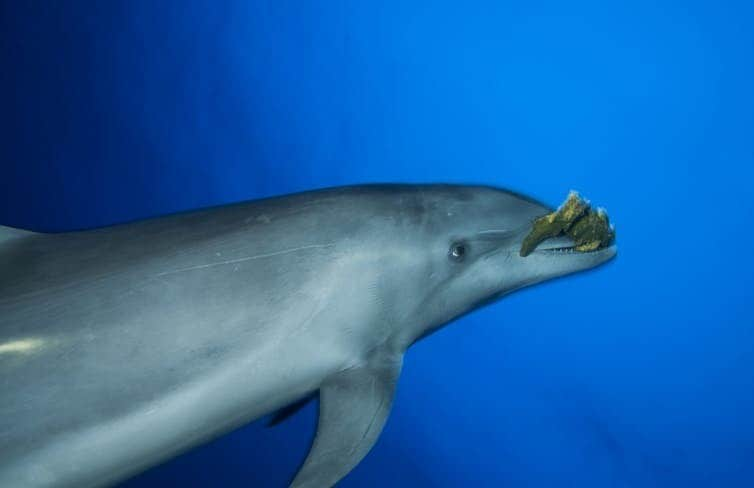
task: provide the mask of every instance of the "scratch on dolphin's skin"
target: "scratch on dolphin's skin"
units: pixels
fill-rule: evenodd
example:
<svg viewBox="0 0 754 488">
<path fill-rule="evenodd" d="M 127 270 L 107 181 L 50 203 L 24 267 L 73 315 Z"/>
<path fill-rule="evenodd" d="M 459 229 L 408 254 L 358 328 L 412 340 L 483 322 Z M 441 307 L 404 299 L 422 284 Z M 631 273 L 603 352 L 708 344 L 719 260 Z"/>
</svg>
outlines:
<svg viewBox="0 0 754 488">
<path fill-rule="evenodd" d="M 230 260 L 193 266 L 164 272 L 155 275 L 155 277 L 160 277 L 177 273 L 223 265 L 232 264 L 253 260 L 271 257 L 291 253 L 305 250 L 327 248 L 335 246 L 335 243 L 328 243 L 326 244 L 320 244 L 310 245 L 287 249 L 282 250 L 270 253 L 261 254 Z"/>
</svg>

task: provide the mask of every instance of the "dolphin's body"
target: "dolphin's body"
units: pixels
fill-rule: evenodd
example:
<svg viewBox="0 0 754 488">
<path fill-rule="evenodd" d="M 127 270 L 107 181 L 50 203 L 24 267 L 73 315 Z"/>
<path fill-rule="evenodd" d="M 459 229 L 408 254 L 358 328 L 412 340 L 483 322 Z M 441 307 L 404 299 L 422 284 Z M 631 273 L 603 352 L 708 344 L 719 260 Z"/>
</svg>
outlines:
<svg viewBox="0 0 754 488">
<path fill-rule="evenodd" d="M 293 487 L 330 487 L 349 472 L 372 447 L 388 416 L 405 349 L 418 339 L 472 309 L 517 288 L 598 265 L 615 255 L 614 246 L 587 254 L 540 249 L 522 259 L 517 251 L 533 219 L 552 210 L 517 194 L 486 187 L 438 185 L 385 185 L 328 189 L 85 231 L 46 235 L 0 228 L 0 487 L 90 487 L 110 485 L 250 421 L 320 391 L 320 416 L 317 437 Z"/>
</svg>

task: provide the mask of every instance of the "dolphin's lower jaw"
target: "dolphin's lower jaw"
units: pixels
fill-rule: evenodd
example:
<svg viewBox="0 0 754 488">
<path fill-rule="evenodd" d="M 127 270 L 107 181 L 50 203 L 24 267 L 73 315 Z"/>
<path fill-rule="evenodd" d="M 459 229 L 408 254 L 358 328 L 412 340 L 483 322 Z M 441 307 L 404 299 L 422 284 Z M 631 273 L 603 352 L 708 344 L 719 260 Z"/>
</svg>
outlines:
<svg viewBox="0 0 754 488">
<path fill-rule="evenodd" d="M 617 245 L 613 243 L 609 246 L 589 251 L 578 251 L 574 242 L 569 236 L 560 236 L 545 240 L 529 255 L 525 257 L 517 256 L 520 260 L 537 272 L 536 274 L 543 279 L 548 279 L 590 269 L 602 265 L 617 255 Z M 521 241 L 517 239 L 519 247 Z"/>
</svg>

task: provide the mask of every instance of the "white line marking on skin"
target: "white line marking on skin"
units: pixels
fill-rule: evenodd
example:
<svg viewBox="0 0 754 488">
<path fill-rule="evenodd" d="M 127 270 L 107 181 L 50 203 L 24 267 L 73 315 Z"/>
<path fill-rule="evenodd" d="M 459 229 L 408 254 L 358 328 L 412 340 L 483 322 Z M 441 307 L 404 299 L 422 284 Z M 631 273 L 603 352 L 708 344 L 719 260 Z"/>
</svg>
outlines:
<svg viewBox="0 0 754 488">
<path fill-rule="evenodd" d="M 0 354 L 9 353 L 28 353 L 41 347 L 45 341 L 37 338 L 27 338 L 25 339 L 15 340 L 0 344 Z"/>
<path fill-rule="evenodd" d="M 213 263 L 193 266 L 165 272 L 155 275 L 155 277 L 159 277 L 172 274 L 194 270 L 229 264 L 233 264 L 258 259 L 267 258 L 290 253 L 312 249 L 317 249 L 333 247 L 336 243 L 330 243 L 328 244 L 320 244 L 303 246 L 274 252 L 244 257 L 236 259 Z"/>
</svg>

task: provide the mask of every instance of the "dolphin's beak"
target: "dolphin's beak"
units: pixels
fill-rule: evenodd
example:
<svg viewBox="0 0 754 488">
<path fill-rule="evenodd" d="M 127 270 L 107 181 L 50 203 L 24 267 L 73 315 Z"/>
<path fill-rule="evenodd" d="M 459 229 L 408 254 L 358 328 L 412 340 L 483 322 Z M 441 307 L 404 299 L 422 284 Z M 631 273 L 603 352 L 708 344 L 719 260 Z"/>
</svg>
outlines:
<svg viewBox="0 0 754 488">
<path fill-rule="evenodd" d="M 566 236 L 554 237 L 546 240 L 538 245 L 536 249 L 525 257 L 520 256 L 518 251 L 529 230 L 523 230 L 513 238 L 514 246 L 508 254 L 509 264 L 513 265 L 508 267 L 509 273 L 506 277 L 506 293 L 551 279 L 591 269 L 606 263 L 617 255 L 617 248 L 615 244 L 592 251 L 584 252 L 576 250 L 572 239 Z"/>
<path fill-rule="evenodd" d="M 616 256 L 615 231 L 603 209 L 593 211 L 588 201 L 583 199 L 575 192 L 571 192 L 566 201 L 556 210 L 545 213 L 548 209 L 542 208 L 545 212 L 525 226 L 514 232 L 511 241 L 516 251 L 510 249 L 511 258 L 516 261 L 516 265 L 510 267 L 515 271 L 510 278 L 508 291 L 558 277 L 593 268 L 605 263 Z"/>
</svg>

